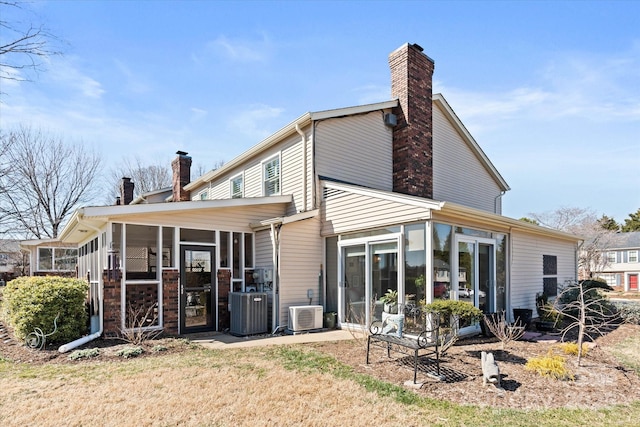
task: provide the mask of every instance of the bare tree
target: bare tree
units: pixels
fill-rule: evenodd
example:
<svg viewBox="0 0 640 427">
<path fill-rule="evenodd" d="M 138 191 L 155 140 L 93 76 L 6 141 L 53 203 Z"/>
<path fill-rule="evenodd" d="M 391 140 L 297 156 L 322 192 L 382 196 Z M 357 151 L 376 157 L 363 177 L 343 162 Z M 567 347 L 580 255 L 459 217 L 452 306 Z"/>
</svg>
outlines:
<svg viewBox="0 0 640 427">
<path fill-rule="evenodd" d="M 45 58 L 62 53 L 55 45 L 59 39 L 52 34 L 42 25 L 37 25 L 30 22 L 31 20 L 13 16 L 10 22 L 6 17 L 12 15 L 29 14 L 22 1 L 0 1 L 0 80 L 11 80 L 22 81 L 29 80 L 24 71 L 32 71 L 37 72 L 42 70 Z"/>
<path fill-rule="evenodd" d="M 110 192 L 107 197 L 106 203 L 111 204 L 120 193 L 120 186 L 122 177 L 130 177 L 134 185 L 134 198 L 146 193 L 162 189 L 171 187 L 172 183 L 172 170 L 169 162 L 163 163 L 146 163 L 137 156 L 132 159 L 124 158 L 120 167 L 112 170 L 110 181 Z M 204 175 L 207 171 L 203 165 L 197 164 L 191 169 L 191 179 Z M 223 165 L 224 161 L 218 161 L 214 163 L 213 171 Z"/>
<path fill-rule="evenodd" d="M 62 139 L 22 125 L 18 129 L 2 136 L 9 139 L 6 151 L 1 162 L 10 166 L 4 175 L 0 177 L 0 216 L 11 234 L 24 238 L 56 238 L 65 220 L 79 205 L 92 199 L 94 182 L 99 173 L 100 159 L 97 154 L 87 152 L 81 143 L 66 143 Z"/>
<path fill-rule="evenodd" d="M 609 331 L 618 317 L 615 310 L 607 300 L 598 293 L 598 288 L 607 286 L 594 281 L 569 281 L 554 302 L 553 309 L 559 312 L 564 320 L 563 327 L 561 334 L 563 340 L 568 333 L 577 329 L 578 366 L 580 366 L 583 353 L 583 344 L 586 338 L 593 340 L 598 336 L 603 335 Z"/>
<path fill-rule="evenodd" d="M 145 164 L 138 156 L 132 160 L 124 158 L 119 168 L 112 170 L 111 174 L 110 185 L 111 191 L 106 202 L 111 204 L 120 193 L 120 185 L 122 177 L 129 177 L 135 185 L 134 190 L 134 199 L 142 194 L 161 189 L 171 187 L 172 183 L 172 171 L 169 162 L 165 164 L 160 163 L 152 164 Z"/>
<path fill-rule="evenodd" d="M 609 264 L 606 255 L 607 249 L 615 246 L 620 240 L 620 235 L 614 230 L 607 229 L 598 218 L 594 212 L 588 209 L 564 207 L 551 212 L 547 212 L 539 214 L 529 213 L 532 219 L 542 226 L 568 232 L 584 238 L 578 249 L 578 265 L 581 278 L 595 278 Z"/>
</svg>

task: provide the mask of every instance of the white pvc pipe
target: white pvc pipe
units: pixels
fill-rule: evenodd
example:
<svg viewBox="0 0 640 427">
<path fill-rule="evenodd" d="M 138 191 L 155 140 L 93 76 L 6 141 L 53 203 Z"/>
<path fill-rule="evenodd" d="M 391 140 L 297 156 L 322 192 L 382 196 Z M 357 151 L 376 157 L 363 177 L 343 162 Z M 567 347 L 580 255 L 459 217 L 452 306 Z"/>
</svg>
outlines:
<svg viewBox="0 0 640 427">
<path fill-rule="evenodd" d="M 102 330 L 95 333 L 78 339 L 69 343 L 63 345 L 59 347 L 58 351 L 61 353 L 65 353 L 86 343 L 98 338 L 102 335 Z"/>
</svg>

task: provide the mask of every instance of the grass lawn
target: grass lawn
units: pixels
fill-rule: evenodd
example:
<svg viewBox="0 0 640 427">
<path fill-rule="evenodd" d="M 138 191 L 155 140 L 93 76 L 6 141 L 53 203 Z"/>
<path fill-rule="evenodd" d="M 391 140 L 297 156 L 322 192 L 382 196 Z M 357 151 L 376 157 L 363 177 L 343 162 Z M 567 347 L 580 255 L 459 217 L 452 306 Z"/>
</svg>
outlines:
<svg viewBox="0 0 640 427">
<path fill-rule="evenodd" d="M 502 410 L 459 405 L 423 398 L 408 390 L 356 372 L 332 358 L 302 346 L 267 347 L 231 350 L 210 350 L 193 346 L 180 353 L 113 361 L 87 361 L 71 363 L 23 364 L 2 360 L 0 366 L 0 425 L 5 426 L 87 426 L 92 425 L 115 426 L 179 425 L 198 426 L 374 425 L 509 426 L 621 426 L 640 425 L 640 403 L 595 411 L 565 409 L 542 411 Z M 632 344 L 638 349 L 640 339 Z"/>
</svg>

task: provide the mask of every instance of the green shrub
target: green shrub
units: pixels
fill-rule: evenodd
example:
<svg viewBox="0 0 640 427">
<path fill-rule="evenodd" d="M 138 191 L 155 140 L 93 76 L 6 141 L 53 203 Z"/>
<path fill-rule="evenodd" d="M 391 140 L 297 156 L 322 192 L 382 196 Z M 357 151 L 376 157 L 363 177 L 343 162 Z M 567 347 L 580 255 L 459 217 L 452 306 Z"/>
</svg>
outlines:
<svg viewBox="0 0 640 427">
<path fill-rule="evenodd" d="M 424 306 L 424 311 L 431 313 L 436 313 L 440 316 L 441 324 L 448 324 L 452 316 L 458 318 L 462 323 L 467 324 L 477 321 L 482 318 L 483 313 L 472 304 L 464 301 L 450 300 L 437 300 Z"/>
<path fill-rule="evenodd" d="M 618 309 L 618 313 L 620 317 L 624 322 L 632 324 L 640 325 L 640 301 L 636 302 L 630 303 L 615 303 L 616 308 Z"/>
<path fill-rule="evenodd" d="M 59 315 L 56 333 L 46 338 L 48 342 L 57 342 L 61 343 L 73 341 L 86 333 L 87 329 L 87 314 L 85 306 L 85 301 L 89 287 L 85 280 L 49 276 L 47 277 L 21 277 L 11 281 L 7 284 L 3 294 L 3 310 L 6 314 L 8 323 L 14 328 L 16 338 L 23 339 L 36 328 L 40 328 L 44 334 L 50 334 L 54 329 L 54 319 Z"/>
<path fill-rule="evenodd" d="M 97 348 L 91 348 L 89 349 L 77 350 L 71 353 L 68 357 L 71 360 L 75 360 L 88 359 L 99 356 L 101 351 Z"/>
<path fill-rule="evenodd" d="M 115 354 L 120 357 L 127 358 L 131 358 L 136 357 L 142 354 L 144 351 L 142 347 L 137 346 L 133 347 L 129 346 L 121 349 Z"/>
</svg>

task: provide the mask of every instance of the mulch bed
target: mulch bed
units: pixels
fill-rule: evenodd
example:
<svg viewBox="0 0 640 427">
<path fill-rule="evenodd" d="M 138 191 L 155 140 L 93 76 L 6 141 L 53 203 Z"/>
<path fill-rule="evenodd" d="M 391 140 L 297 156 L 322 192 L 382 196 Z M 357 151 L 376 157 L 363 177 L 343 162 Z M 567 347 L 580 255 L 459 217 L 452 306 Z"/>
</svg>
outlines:
<svg viewBox="0 0 640 427">
<path fill-rule="evenodd" d="M 598 408 L 640 401 L 640 378 L 637 373 L 624 368 L 604 349 L 631 336 L 640 334 L 640 325 L 622 325 L 589 345 L 590 349 L 579 367 L 575 356 L 567 356 L 567 365 L 575 376 L 575 381 L 563 381 L 541 376 L 525 368 L 526 361 L 532 356 L 545 356 L 551 349 L 556 354 L 562 354 L 556 343 L 547 341 L 541 342 L 518 341 L 509 343 L 505 350 L 501 350 L 501 343 L 495 338 L 476 337 L 461 340 L 447 352 L 441 362 L 441 372 L 445 381 L 434 380 L 428 373 L 435 373 L 435 365 L 426 357 L 421 357 L 417 380 L 425 384 L 415 392 L 426 397 L 462 404 L 523 409 L 538 409 L 562 407 L 583 408 Z M 375 348 L 372 352 L 369 365 L 365 364 L 366 341 L 356 341 L 314 344 L 316 349 L 330 354 L 342 362 L 351 366 L 357 371 L 402 386 L 413 379 L 413 359 L 394 352 L 389 359 L 384 349 Z M 483 385 L 480 360 L 482 351 L 493 353 L 501 374 L 501 389 L 491 384 Z"/>
</svg>

